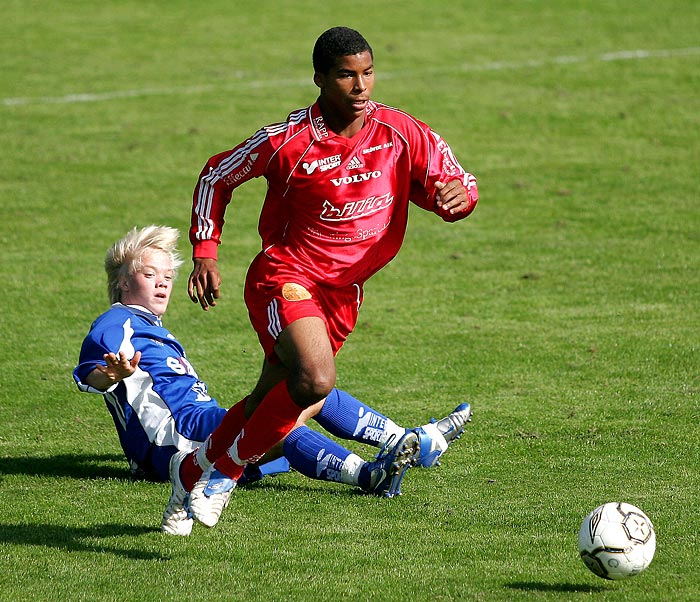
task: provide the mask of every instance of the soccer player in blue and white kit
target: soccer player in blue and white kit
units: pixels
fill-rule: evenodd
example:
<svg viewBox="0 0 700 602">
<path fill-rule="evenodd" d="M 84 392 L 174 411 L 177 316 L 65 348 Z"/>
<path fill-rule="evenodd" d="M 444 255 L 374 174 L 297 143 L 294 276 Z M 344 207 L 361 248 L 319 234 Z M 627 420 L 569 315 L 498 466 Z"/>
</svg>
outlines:
<svg viewBox="0 0 700 602">
<path fill-rule="evenodd" d="M 175 452 L 195 450 L 220 423 L 226 413 L 208 393 L 207 385 L 201 381 L 175 336 L 163 326 L 161 319 L 169 304 L 173 281 L 182 262 L 176 251 L 178 230 L 161 226 L 150 226 L 142 229 L 135 228 L 110 248 L 105 261 L 111 308 L 96 319 L 82 345 L 79 363 L 72 374 L 80 390 L 102 394 L 114 421 L 123 450 L 134 472 L 156 480 L 169 481 L 169 464 Z M 347 483 L 381 495 L 383 491 L 383 458 L 373 462 L 366 462 L 327 437 L 307 427 L 301 421 L 283 443 L 286 459 L 274 460 L 274 454 L 267 454 L 271 461 L 250 472 L 257 475 L 288 470 L 289 465 L 311 478 Z M 316 419 L 327 430 L 339 437 L 382 447 L 402 436 L 407 430 L 344 392 L 334 388 Z M 425 466 L 433 465 L 451 441 L 459 435 L 470 416 L 469 405 L 462 404 L 448 417 L 420 428 L 423 449 L 419 462 Z M 202 511 L 214 525 L 228 501 L 236 483 L 217 471 L 210 471 L 203 498 L 208 506 Z M 169 506 L 163 515 L 162 530 L 171 534 L 189 535 L 193 522 L 186 507 Z"/>
</svg>

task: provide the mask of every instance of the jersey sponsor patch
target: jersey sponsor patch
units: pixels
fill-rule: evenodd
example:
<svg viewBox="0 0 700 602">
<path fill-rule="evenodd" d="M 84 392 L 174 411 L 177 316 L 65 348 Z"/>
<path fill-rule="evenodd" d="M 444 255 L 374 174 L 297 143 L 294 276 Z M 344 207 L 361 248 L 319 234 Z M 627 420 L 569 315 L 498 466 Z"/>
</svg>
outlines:
<svg viewBox="0 0 700 602">
<path fill-rule="evenodd" d="M 390 141 L 385 143 L 369 147 L 362 150 L 362 155 L 367 154 L 375 152 L 379 150 L 385 149 L 394 147 L 393 146 L 393 142 Z"/>
<path fill-rule="evenodd" d="M 283 298 L 288 301 L 294 301 L 307 300 L 312 298 L 311 293 L 304 287 L 296 283 L 286 283 L 283 285 L 282 292 Z"/>
<path fill-rule="evenodd" d="M 351 176 L 345 176 L 341 178 L 331 178 L 331 182 L 337 187 L 350 184 L 366 182 L 371 179 L 381 178 L 382 172 L 378 170 L 374 170 L 376 171 L 361 173 L 356 173 Z"/>
<path fill-rule="evenodd" d="M 371 196 L 363 200 L 346 202 L 341 206 L 337 207 L 327 200 L 324 203 L 320 219 L 327 222 L 336 222 L 354 220 L 363 217 L 371 215 L 386 209 L 392 204 L 394 199 L 393 195 L 390 192 L 380 196 Z"/>
<path fill-rule="evenodd" d="M 252 170 L 253 166 L 259 155 L 258 153 L 251 153 L 248 157 L 247 161 L 244 166 L 239 169 L 238 171 L 225 174 L 222 178 L 225 183 L 230 186 L 233 186 L 247 176 Z"/>
<path fill-rule="evenodd" d="M 442 155 L 443 159 L 442 163 L 442 167 L 444 171 L 449 177 L 460 173 L 461 171 L 459 165 L 450 148 L 444 140 L 435 135 L 437 139 L 437 145 L 438 149 Z"/>
<path fill-rule="evenodd" d="M 341 155 L 337 154 L 329 157 L 313 160 L 311 163 L 305 162 L 301 165 L 308 175 L 311 175 L 317 169 L 322 172 L 339 167 L 341 164 Z"/>
</svg>

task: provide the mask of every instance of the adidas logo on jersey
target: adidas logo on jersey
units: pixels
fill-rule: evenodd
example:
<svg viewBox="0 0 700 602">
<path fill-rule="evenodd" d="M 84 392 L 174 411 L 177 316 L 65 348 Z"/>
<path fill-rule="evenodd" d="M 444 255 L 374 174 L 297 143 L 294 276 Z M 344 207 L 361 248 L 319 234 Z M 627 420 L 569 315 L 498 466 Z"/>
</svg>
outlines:
<svg viewBox="0 0 700 602">
<path fill-rule="evenodd" d="M 364 167 L 363 163 L 355 156 L 354 155 L 346 166 L 346 169 L 350 170 L 351 169 L 359 169 Z"/>
</svg>

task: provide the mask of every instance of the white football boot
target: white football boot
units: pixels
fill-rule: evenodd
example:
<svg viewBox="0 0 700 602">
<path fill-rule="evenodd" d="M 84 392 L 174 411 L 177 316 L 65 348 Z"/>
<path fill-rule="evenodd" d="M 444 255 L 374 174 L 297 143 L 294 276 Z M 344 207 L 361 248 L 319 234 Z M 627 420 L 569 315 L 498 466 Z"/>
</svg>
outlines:
<svg viewBox="0 0 700 602">
<path fill-rule="evenodd" d="M 227 507 L 236 482 L 212 467 L 207 471 L 195 485 L 189 495 L 189 509 L 193 517 L 202 524 L 210 528 L 216 525 L 223 511 Z"/>
<path fill-rule="evenodd" d="M 180 479 L 180 466 L 183 460 L 189 453 L 184 451 L 179 451 L 172 456 L 169 465 L 169 471 L 172 487 L 171 495 L 162 517 L 161 530 L 166 533 L 173 535 L 184 536 L 190 535 L 193 527 L 193 520 L 187 508 L 187 503 L 189 494 L 184 488 Z"/>
</svg>

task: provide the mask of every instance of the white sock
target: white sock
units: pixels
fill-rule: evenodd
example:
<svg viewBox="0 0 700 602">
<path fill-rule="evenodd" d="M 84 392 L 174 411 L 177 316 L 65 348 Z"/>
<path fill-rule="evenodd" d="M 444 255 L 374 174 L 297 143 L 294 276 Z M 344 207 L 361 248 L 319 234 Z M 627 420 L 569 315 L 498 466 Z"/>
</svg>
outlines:
<svg viewBox="0 0 700 602">
<path fill-rule="evenodd" d="M 378 442 L 378 446 L 381 447 L 394 435 L 394 443 L 398 442 L 399 439 L 406 433 L 406 429 L 398 425 L 390 419 L 387 418 L 386 421 L 384 430 L 382 433 Z"/>
<path fill-rule="evenodd" d="M 362 458 L 352 452 L 347 457 L 343 463 L 341 471 L 341 482 L 350 485 L 357 486 L 359 477 L 360 471 L 365 462 Z"/>
</svg>

